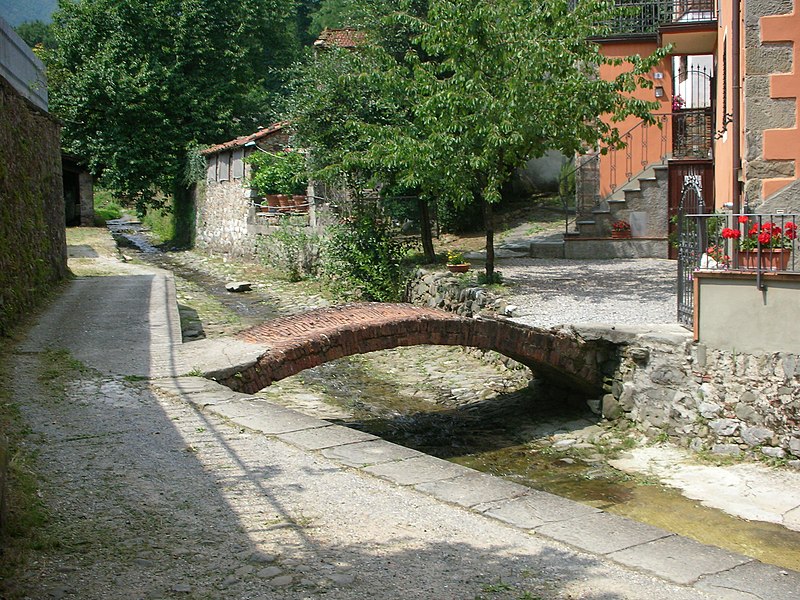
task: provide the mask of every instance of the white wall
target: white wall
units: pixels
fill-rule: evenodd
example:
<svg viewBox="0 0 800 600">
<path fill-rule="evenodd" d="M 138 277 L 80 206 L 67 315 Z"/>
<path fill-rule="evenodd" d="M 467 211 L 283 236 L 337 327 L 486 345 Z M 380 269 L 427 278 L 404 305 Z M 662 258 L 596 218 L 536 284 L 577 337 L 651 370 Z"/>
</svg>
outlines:
<svg viewBox="0 0 800 600">
<path fill-rule="evenodd" d="M 44 73 L 44 66 L 27 45 L 6 21 L 0 17 L 0 75 L 4 78 L 23 96 L 47 112 L 48 104 L 47 82 Z"/>
</svg>

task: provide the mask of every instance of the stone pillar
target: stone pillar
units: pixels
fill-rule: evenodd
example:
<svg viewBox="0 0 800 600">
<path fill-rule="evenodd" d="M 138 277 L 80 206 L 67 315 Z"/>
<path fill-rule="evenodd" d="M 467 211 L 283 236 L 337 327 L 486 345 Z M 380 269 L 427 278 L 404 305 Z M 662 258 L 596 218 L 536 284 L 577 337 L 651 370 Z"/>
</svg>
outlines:
<svg viewBox="0 0 800 600">
<path fill-rule="evenodd" d="M 745 57 L 743 72 L 744 78 L 744 134 L 743 165 L 745 180 L 744 192 L 745 200 L 751 209 L 757 208 L 774 189 L 776 181 L 794 179 L 796 175 L 794 161 L 769 159 L 770 149 L 765 153 L 764 132 L 773 129 L 790 129 L 796 126 L 796 98 L 775 98 L 771 96 L 770 79 L 773 74 L 789 73 L 793 71 L 793 43 L 764 41 L 762 17 L 791 14 L 793 9 L 791 0 L 752 0 L 744 3 L 744 35 Z M 771 180 L 772 184 L 765 187 L 764 183 Z"/>
</svg>

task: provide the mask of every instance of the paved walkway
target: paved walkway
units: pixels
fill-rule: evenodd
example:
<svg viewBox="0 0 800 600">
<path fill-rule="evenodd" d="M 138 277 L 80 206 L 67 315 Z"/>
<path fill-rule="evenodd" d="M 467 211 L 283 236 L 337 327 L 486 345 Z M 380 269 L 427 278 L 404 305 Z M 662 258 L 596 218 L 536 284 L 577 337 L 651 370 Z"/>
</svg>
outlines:
<svg viewBox="0 0 800 600">
<path fill-rule="evenodd" d="M 89 366 L 111 374 L 149 376 L 156 391 L 195 408 L 215 429 L 209 444 L 219 444 L 218 452 L 229 453 L 234 445 L 225 440 L 247 429 L 261 436 L 256 444 L 299 463 L 304 455 L 312 462 L 287 474 L 281 463 L 273 466 L 282 472 L 282 488 L 271 488 L 269 477 L 257 485 L 263 497 L 251 497 L 246 511 L 266 511 L 279 495 L 284 503 L 313 506 L 324 529 L 304 531 L 305 537 L 327 537 L 333 546 L 344 543 L 326 530 L 326 513 L 354 519 L 347 527 L 375 532 L 359 542 L 360 561 L 352 563 L 352 576 L 334 578 L 335 590 L 327 590 L 326 598 L 477 598 L 489 588 L 472 583 L 470 588 L 460 570 L 452 580 L 446 572 L 461 560 L 490 574 L 530 572 L 541 582 L 553 581 L 551 598 L 632 599 L 800 599 L 800 575 L 567 500 L 467 469 L 381 440 L 365 433 L 341 427 L 228 390 L 213 382 L 190 374 L 206 363 L 219 361 L 221 353 L 233 366 L 242 360 L 252 360 L 260 347 L 234 340 L 180 343 L 177 309 L 169 273 L 135 267 L 129 275 L 75 280 L 46 313 L 23 346 L 25 352 L 37 353 L 48 347 L 65 348 Z M 309 598 L 301 588 L 275 593 L 275 585 L 293 585 L 290 580 L 237 594 L 205 595 L 198 597 Z M 379 556 L 398 561 L 397 572 L 374 565 Z M 245 528 L 242 533 L 258 544 L 265 532 Z M 390 552 L 400 543 L 407 551 L 402 560 Z M 110 597 L 125 597 L 125 589 L 112 589 Z M 190 592 L 181 583 L 173 592 Z M 448 545 L 454 535 L 463 541 Z"/>
</svg>

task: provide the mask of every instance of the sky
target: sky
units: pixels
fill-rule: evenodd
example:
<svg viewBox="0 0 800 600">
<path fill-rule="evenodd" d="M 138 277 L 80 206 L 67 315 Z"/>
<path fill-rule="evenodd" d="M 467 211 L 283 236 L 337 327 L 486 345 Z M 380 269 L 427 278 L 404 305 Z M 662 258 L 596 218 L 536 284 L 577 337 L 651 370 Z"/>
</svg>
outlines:
<svg viewBox="0 0 800 600">
<path fill-rule="evenodd" d="M 52 14 L 56 9 L 58 0 L 0 0 L 0 16 L 8 22 L 11 26 L 15 27 L 21 23 L 26 21 L 39 20 L 50 22 L 50 18 Z"/>
</svg>

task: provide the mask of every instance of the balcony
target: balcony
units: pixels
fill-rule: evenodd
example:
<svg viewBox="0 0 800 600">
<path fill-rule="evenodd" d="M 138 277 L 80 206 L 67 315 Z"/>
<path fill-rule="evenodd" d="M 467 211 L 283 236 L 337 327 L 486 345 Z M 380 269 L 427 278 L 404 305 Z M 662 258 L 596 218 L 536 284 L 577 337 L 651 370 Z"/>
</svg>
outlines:
<svg viewBox="0 0 800 600">
<path fill-rule="evenodd" d="M 610 27 L 610 31 L 600 37 L 609 37 L 663 35 L 664 33 L 702 30 L 715 24 L 717 17 L 715 0 L 615 0 L 621 13 L 603 23 Z"/>
</svg>

